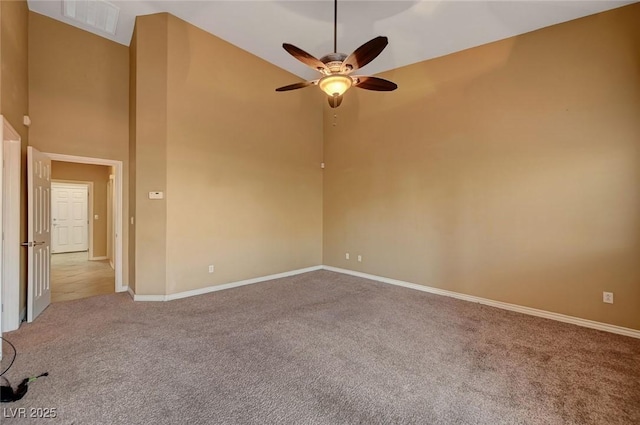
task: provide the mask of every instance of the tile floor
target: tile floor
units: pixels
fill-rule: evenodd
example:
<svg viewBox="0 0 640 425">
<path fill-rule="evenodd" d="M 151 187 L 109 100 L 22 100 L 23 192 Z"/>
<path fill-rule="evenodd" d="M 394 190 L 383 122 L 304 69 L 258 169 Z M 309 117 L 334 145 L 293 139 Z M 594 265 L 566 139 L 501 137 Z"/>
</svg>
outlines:
<svg viewBox="0 0 640 425">
<path fill-rule="evenodd" d="M 101 295 L 114 293 L 115 272 L 110 265 L 108 260 L 88 261 L 88 252 L 79 252 L 56 254 L 52 254 L 51 259 L 51 284 L 52 302 L 65 301 L 89 297 L 97 295 Z"/>
</svg>

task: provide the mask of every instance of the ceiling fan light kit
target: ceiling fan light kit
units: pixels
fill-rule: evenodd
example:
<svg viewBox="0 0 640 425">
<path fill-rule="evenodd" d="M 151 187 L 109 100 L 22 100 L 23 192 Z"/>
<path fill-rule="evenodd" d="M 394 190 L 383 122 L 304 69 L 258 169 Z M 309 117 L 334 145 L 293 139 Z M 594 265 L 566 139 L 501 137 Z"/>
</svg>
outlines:
<svg viewBox="0 0 640 425">
<path fill-rule="evenodd" d="M 351 86 L 374 91 L 393 91 L 398 87 L 395 83 L 378 77 L 360 76 L 349 76 L 351 72 L 363 67 L 377 57 L 389 43 L 387 37 L 379 36 L 362 45 L 348 56 L 337 52 L 337 0 L 334 0 L 334 52 L 326 55 L 318 59 L 294 45 L 284 43 L 283 48 L 295 58 L 323 75 L 320 79 L 293 84 L 277 88 L 276 91 L 286 91 L 298 89 L 314 85 L 318 85 L 320 89 L 328 95 L 329 106 L 336 108 L 341 104 L 343 95 Z"/>
<path fill-rule="evenodd" d="M 318 85 L 320 89 L 330 96 L 341 96 L 352 86 L 353 82 L 352 78 L 348 76 L 340 74 L 331 74 L 323 77 L 319 80 Z"/>
</svg>

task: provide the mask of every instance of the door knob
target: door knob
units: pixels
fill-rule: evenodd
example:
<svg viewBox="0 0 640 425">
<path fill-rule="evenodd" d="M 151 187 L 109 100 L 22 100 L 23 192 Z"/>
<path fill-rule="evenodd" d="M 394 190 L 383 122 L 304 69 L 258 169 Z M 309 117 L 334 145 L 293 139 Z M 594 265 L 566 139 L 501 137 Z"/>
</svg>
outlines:
<svg viewBox="0 0 640 425">
<path fill-rule="evenodd" d="M 21 246 L 30 247 L 36 246 L 38 245 L 42 245 L 46 243 L 45 241 L 37 242 L 38 241 L 35 241 L 31 242 L 27 242 L 21 243 Z"/>
</svg>

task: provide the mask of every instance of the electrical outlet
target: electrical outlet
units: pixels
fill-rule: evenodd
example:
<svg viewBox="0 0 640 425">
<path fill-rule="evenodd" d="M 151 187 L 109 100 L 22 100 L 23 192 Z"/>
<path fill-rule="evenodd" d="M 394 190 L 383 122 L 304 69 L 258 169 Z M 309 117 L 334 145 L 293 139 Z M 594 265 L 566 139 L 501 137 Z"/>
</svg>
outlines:
<svg viewBox="0 0 640 425">
<path fill-rule="evenodd" d="M 215 270 L 214 265 L 209 265 L 208 268 L 208 272 L 210 273 L 214 273 Z"/>
<path fill-rule="evenodd" d="M 345 253 L 345 259 L 348 260 L 350 259 L 350 255 L 349 253 Z"/>
<path fill-rule="evenodd" d="M 360 255 L 357 256 L 357 261 L 360 262 L 362 262 L 362 256 Z"/>
<path fill-rule="evenodd" d="M 611 292 L 603 292 L 603 302 L 613 304 L 613 293 Z"/>
</svg>

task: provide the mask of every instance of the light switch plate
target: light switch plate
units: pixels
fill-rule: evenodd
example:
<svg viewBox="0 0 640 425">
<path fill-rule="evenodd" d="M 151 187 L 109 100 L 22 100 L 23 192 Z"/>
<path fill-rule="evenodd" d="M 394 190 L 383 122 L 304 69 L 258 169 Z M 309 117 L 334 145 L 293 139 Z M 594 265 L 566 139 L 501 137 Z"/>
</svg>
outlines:
<svg viewBox="0 0 640 425">
<path fill-rule="evenodd" d="M 164 193 L 162 192 L 149 192 L 149 199 L 163 199 L 164 197 Z"/>
</svg>

